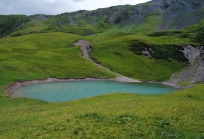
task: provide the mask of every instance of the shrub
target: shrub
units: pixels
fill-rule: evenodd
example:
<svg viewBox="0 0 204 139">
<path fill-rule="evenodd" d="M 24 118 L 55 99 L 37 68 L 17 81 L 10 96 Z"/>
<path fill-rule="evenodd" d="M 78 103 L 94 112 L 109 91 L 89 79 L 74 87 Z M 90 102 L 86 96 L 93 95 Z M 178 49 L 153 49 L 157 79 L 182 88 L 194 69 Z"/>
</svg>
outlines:
<svg viewBox="0 0 204 139">
<path fill-rule="evenodd" d="M 148 44 L 143 42 L 139 40 L 133 40 L 131 41 L 129 46 L 131 51 L 138 55 L 145 55 L 141 52 L 144 51 L 147 49 L 151 49 L 154 51 L 149 51 L 150 54 L 153 58 L 158 59 L 168 59 L 170 58 L 175 59 L 179 61 L 188 61 L 187 59 L 181 51 L 184 48 L 180 45 L 170 44 Z"/>
</svg>

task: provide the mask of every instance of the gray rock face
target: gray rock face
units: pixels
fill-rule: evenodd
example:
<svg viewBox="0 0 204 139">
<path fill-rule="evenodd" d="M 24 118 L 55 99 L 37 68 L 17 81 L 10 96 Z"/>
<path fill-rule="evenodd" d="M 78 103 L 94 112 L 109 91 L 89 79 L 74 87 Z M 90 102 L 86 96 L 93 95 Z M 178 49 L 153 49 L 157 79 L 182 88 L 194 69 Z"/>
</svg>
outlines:
<svg viewBox="0 0 204 139">
<path fill-rule="evenodd" d="M 143 23 L 144 20 L 149 17 L 152 16 L 156 17 L 161 19 L 159 25 L 154 27 L 156 28 L 153 30 L 157 31 L 160 30 L 164 30 L 173 28 L 178 29 L 184 28 L 199 22 L 199 21 L 202 17 L 203 19 L 202 12 L 201 15 L 196 14 L 197 10 L 199 10 L 203 5 L 204 7 L 204 0 L 153 0 L 149 2 L 142 4 L 132 6 L 128 5 L 120 6 L 115 6 L 107 8 L 94 10 L 95 11 L 79 11 L 71 13 L 65 13 L 57 16 L 61 17 L 55 23 L 55 25 L 71 25 L 78 24 L 79 20 L 84 21 L 89 24 L 97 24 L 99 20 L 100 21 L 108 22 L 109 21 L 115 24 L 121 24 L 122 26 L 127 25 L 133 24 L 133 30 L 138 26 Z"/>
<path fill-rule="evenodd" d="M 193 67 L 195 63 L 196 64 L 197 63 L 197 59 L 198 59 L 201 53 L 200 50 L 196 49 L 193 47 L 189 45 L 187 46 L 182 47 L 185 49 L 181 51 L 183 52 L 185 56 L 188 60 L 191 66 Z"/>
<path fill-rule="evenodd" d="M 35 20 L 41 20 L 45 21 L 52 17 L 51 15 L 37 14 L 38 15 L 34 15 L 30 17 L 34 17 Z"/>
<path fill-rule="evenodd" d="M 142 51 L 142 54 L 146 55 L 150 58 L 152 58 L 151 54 L 149 53 L 153 53 L 155 52 L 151 49 L 153 48 L 146 48 L 145 46 L 145 51 Z"/>
<path fill-rule="evenodd" d="M 181 81 L 188 81 L 192 83 L 203 82 L 204 80 L 204 47 L 202 46 L 198 49 L 195 48 L 189 45 L 188 46 L 184 46 L 184 50 L 182 51 L 189 62 L 189 66 L 184 70 L 178 74 L 174 74 L 169 81 L 169 82 L 173 83 L 177 83 Z"/>
<path fill-rule="evenodd" d="M 202 19 L 204 19 L 204 13 L 202 9 L 204 5 L 204 0 L 153 0 L 146 3 L 135 5 L 111 6 L 113 7 L 99 9 L 91 11 L 80 10 L 80 11 L 69 13 L 65 13 L 53 16 L 51 15 L 38 14 L 29 16 L 27 18 L 32 20 L 41 20 L 45 21 L 51 18 L 50 23 L 55 26 L 61 26 L 77 25 L 82 28 L 84 25 L 94 25 L 92 24 L 98 25 L 103 28 L 106 29 L 114 24 L 116 24 L 122 29 L 132 32 L 136 32 L 138 27 L 144 23 L 150 22 L 150 27 L 146 27 L 148 31 L 156 31 L 176 29 L 181 29 L 197 23 Z M 16 22 L 8 28 L 12 28 L 16 29 Z M 2 35 L 6 32 L 1 30 L 0 35 Z M 3 25 L 2 28 L 3 30 L 8 25 Z M 20 22 L 24 24 L 23 25 L 27 23 Z M 21 27 L 21 25 L 18 26 Z"/>
<path fill-rule="evenodd" d="M 200 49 L 200 53 L 201 51 L 200 55 L 199 64 L 204 67 L 204 47 L 203 45 Z"/>
</svg>

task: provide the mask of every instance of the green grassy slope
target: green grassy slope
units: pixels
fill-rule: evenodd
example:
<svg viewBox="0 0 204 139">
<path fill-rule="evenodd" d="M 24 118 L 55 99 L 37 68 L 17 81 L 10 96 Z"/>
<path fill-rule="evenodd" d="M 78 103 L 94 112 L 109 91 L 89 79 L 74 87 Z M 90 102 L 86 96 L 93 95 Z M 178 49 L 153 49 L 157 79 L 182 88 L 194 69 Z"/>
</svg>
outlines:
<svg viewBox="0 0 204 139">
<path fill-rule="evenodd" d="M 129 77 L 146 81 L 163 81 L 168 79 L 173 73 L 178 72 L 187 66 L 188 62 L 179 54 L 181 46 L 188 44 L 199 46 L 203 44 L 204 26 L 203 22 L 181 30 L 173 30 L 180 22 L 179 18 L 170 24 L 170 31 L 153 32 L 160 29 L 160 25 L 164 22 L 159 11 L 155 13 L 150 10 L 154 9 L 161 10 L 155 5 L 149 9 L 150 13 L 146 14 L 146 8 L 152 4 L 148 3 L 138 7 L 130 6 L 119 6 L 106 9 L 101 9 L 94 11 L 81 11 L 74 13 L 51 16 L 46 20 L 40 20 L 33 16 L 28 18 L 24 16 L 10 16 L 8 20 L 0 19 L 0 35 L 6 33 L 8 35 L 0 39 L 0 138 L 110 138 L 179 138 L 204 138 L 204 111 L 204 97 L 203 84 L 197 85 L 193 88 L 162 95 L 141 95 L 122 93 L 117 93 L 61 103 L 49 103 L 36 100 L 20 98 L 9 98 L 5 92 L 5 87 L 17 80 L 23 80 L 44 79 L 49 77 L 64 78 L 68 78 L 100 77 L 105 78 L 114 76 L 97 67 L 89 61 L 81 57 L 81 53 L 79 47 L 73 46 L 74 42 L 81 38 L 85 39 L 91 42 L 93 50 L 92 58 L 111 70 L 120 73 Z M 145 47 L 151 47 L 154 51 L 151 58 L 141 54 Z M 199 20 L 203 18 L 203 9 L 202 7 L 193 12 Z M 137 15 L 141 15 L 141 22 L 138 18 L 138 24 L 133 24 L 137 21 L 137 17 L 132 14 L 139 9 Z M 29 21 L 24 26 L 20 27 L 24 19 Z M 77 23 L 70 25 L 70 19 Z M 181 82 L 186 86 L 187 82 Z M 105 16 L 98 13 L 105 13 Z M 131 9 L 131 13 L 126 9 Z M 112 13 L 113 9 L 117 12 Z M 183 18 L 188 19 L 185 15 Z"/>
<path fill-rule="evenodd" d="M 204 23 L 202 20 L 200 23 L 196 24 L 193 25 L 188 27 L 181 30 L 175 30 L 161 31 L 150 33 L 149 32 L 148 36 L 159 37 L 163 36 L 164 37 L 171 37 L 183 39 L 187 39 L 191 42 L 187 42 L 185 43 L 190 44 L 192 43 L 194 46 L 199 45 L 203 45 L 204 43 L 203 39 L 204 35 Z"/>
<path fill-rule="evenodd" d="M 26 35 L 28 36 L 15 37 L 0 39 L 0 58 L 1 62 L 0 67 L 0 85 L 2 86 L 17 80 L 21 80 L 42 79 L 50 77 L 63 78 L 69 78 L 73 77 L 78 78 L 83 78 L 88 76 L 93 77 L 113 77 L 113 76 L 92 64 L 91 62 L 81 57 L 81 53 L 79 47 L 73 46 L 74 42 L 82 36 L 73 35 L 62 33 L 48 33 L 50 34 Z M 2 91 L 0 94 L 2 95 Z"/>
<path fill-rule="evenodd" d="M 0 37 L 5 35 L 6 34 L 12 33 L 12 32 L 18 28 L 20 28 L 29 21 L 26 17 L 27 16 L 21 15 L 7 15 L 9 16 L 4 15 L 0 15 Z"/>
<path fill-rule="evenodd" d="M 88 35 L 97 33 L 102 31 L 104 27 L 100 27 L 102 28 L 101 30 L 99 25 L 90 25 L 82 22 L 75 25 L 70 25 L 66 24 L 58 25 L 54 23 L 56 22 L 60 22 L 60 19 L 55 19 L 54 17 L 46 21 L 33 19 L 20 29 L 16 30 L 9 35 L 14 37 L 17 36 L 19 36 L 31 34 L 43 33 L 56 32 L 61 32 L 74 34 L 81 35 Z"/>
<path fill-rule="evenodd" d="M 38 33 L 44 33 L 49 31 L 46 31 L 48 27 L 48 24 L 46 22 L 39 20 L 31 20 L 20 29 L 18 29 L 11 33 L 10 36 L 14 37 L 19 36 L 31 34 Z"/>
<path fill-rule="evenodd" d="M 93 47 L 94 54 L 91 56 L 99 62 L 104 66 L 116 72 L 120 73 L 124 75 L 138 79 L 143 80 L 161 81 L 166 80 L 174 73 L 179 71 L 187 65 L 188 61 L 182 61 L 179 59 L 171 58 L 177 54 L 171 50 L 176 50 L 178 46 L 182 46 L 183 44 L 187 44 L 191 43 L 188 38 L 182 39 L 175 37 L 167 37 L 163 36 L 157 37 L 149 37 L 145 35 L 136 34 L 132 34 L 119 32 L 120 33 L 112 33 L 100 34 L 86 37 L 84 37 L 92 42 L 91 46 Z M 170 57 L 160 58 L 153 58 L 151 59 L 144 55 L 136 55 L 131 49 L 132 42 L 136 41 L 139 40 L 147 44 L 155 45 L 155 48 L 160 47 L 162 48 L 156 53 L 159 55 L 166 55 L 166 51 L 170 53 Z M 140 47 L 140 44 L 135 44 L 135 48 Z M 175 46 L 171 48 L 170 46 L 168 47 L 170 44 Z M 164 52 L 163 49 L 167 49 Z M 168 46 L 165 48 L 166 44 Z"/>
<path fill-rule="evenodd" d="M 5 16 L 0 16 L 0 35 L 5 35 L 18 36 L 36 33 L 54 32 L 60 32 L 71 33 L 79 35 L 88 35 L 105 32 L 109 29 L 110 30 L 118 30 L 122 31 L 146 34 L 155 31 L 168 30 L 181 29 L 188 26 L 196 24 L 202 21 L 204 17 L 203 14 L 203 1 L 201 0 L 195 2 L 190 0 L 184 0 L 176 1 L 172 0 L 170 1 L 151 1 L 146 3 L 135 5 L 124 5 L 114 6 L 107 8 L 103 8 L 91 11 L 80 11 L 69 13 L 64 13 L 57 15 L 52 16 L 48 15 L 39 15 L 23 16 L 19 15 Z"/>
<path fill-rule="evenodd" d="M 203 113 L 204 105 L 204 94 L 203 89 L 204 85 L 196 85 L 194 88 L 185 90 L 177 91 L 173 93 L 162 95 L 145 95 L 127 94 L 115 93 L 115 94 L 99 96 L 65 103 L 48 103 L 35 100 L 16 98 L 18 99 L 11 99 L 7 97 L 0 97 L 0 107 L 1 111 L 0 118 L 0 138 L 97 138 L 133 138 L 131 139 L 140 138 L 175 138 L 204 138 L 204 132 L 203 128 L 204 124 L 204 111 Z"/>
</svg>

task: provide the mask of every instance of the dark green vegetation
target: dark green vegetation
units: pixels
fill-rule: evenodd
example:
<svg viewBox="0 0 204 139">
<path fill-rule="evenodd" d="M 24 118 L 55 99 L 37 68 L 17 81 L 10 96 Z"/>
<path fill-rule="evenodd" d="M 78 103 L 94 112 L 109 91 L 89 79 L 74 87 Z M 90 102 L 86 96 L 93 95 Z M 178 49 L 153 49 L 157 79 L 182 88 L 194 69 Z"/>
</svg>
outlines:
<svg viewBox="0 0 204 139">
<path fill-rule="evenodd" d="M 193 25 L 178 31 L 178 30 L 161 31 L 155 32 L 148 34 L 148 36 L 158 37 L 165 36 L 171 37 L 175 37 L 183 39 L 189 38 L 191 42 L 197 43 L 195 44 L 197 45 L 193 44 L 191 44 L 195 46 L 198 45 L 202 45 L 204 44 L 203 40 L 204 34 L 204 23 L 202 20 L 200 23 L 196 24 Z"/>
<path fill-rule="evenodd" d="M 15 30 L 20 28 L 26 24 L 26 22 L 30 21 L 29 20 L 26 16 L 22 15 L 10 15 L 8 16 L 0 15 L 0 37 L 1 37 L 14 31 Z"/>
<path fill-rule="evenodd" d="M 173 73 L 177 73 L 188 66 L 188 61 L 180 51 L 184 45 L 190 45 L 197 47 L 204 44 L 203 40 L 204 36 L 204 24 L 203 19 L 204 13 L 203 0 L 198 0 L 194 1 L 190 0 L 154 0 L 151 2 L 134 6 L 129 5 L 112 7 L 105 9 L 100 9 L 93 11 L 80 11 L 72 13 L 66 13 L 54 16 L 48 15 L 38 15 L 26 16 L 20 15 L 0 16 L 0 59 L 0 138 L 113 138 L 204 138 L 204 123 L 203 119 L 204 115 L 203 108 L 204 99 L 203 84 L 197 85 L 193 89 L 181 90 L 170 94 L 162 95 L 151 95 L 115 94 L 95 97 L 64 103 L 48 103 L 40 101 L 21 98 L 12 99 L 6 96 L 4 89 L 10 84 L 18 80 L 23 80 L 42 79 L 51 77 L 62 78 L 83 78 L 88 76 L 105 78 L 114 76 L 101 69 L 82 57 L 79 47 L 73 46 L 74 42 L 81 38 L 90 41 L 93 51 L 91 58 L 105 67 L 111 70 L 136 79 L 156 81 L 165 81 L 169 79 Z M 183 80 L 180 84 L 184 85 L 188 85 L 191 83 Z"/>
<path fill-rule="evenodd" d="M 143 55 L 143 51 L 149 50 L 149 54 L 153 57 L 151 58 L 160 59 L 168 59 L 172 58 L 181 61 L 188 61 L 188 59 L 183 55 L 184 54 L 180 51 L 184 49 L 183 48 L 181 45 L 163 44 L 156 44 L 158 45 L 152 44 L 147 44 L 139 40 L 135 40 L 131 42 L 130 46 L 130 50 L 134 52 L 135 54 L 139 55 Z"/>
</svg>

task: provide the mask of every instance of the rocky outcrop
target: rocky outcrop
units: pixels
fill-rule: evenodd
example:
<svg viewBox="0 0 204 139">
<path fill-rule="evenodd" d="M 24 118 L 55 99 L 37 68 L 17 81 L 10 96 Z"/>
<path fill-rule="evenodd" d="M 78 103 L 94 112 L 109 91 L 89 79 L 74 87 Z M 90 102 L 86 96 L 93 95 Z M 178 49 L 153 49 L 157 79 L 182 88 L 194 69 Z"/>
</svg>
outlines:
<svg viewBox="0 0 204 139">
<path fill-rule="evenodd" d="M 45 21 L 49 20 L 50 25 L 46 24 L 48 29 L 53 29 L 53 26 L 69 26 L 78 25 L 78 27 L 87 27 L 91 25 L 96 25 L 92 27 L 94 28 L 98 25 L 104 29 L 111 28 L 113 24 L 117 24 L 120 29 L 123 28 L 126 30 L 133 32 L 136 32 L 138 27 L 144 23 L 145 26 L 147 23 L 147 21 L 150 22 L 150 27 L 143 27 L 147 30 L 152 31 L 157 31 L 173 29 L 179 29 L 184 28 L 197 23 L 204 18 L 204 13 L 202 9 L 204 5 L 204 0 L 153 0 L 146 3 L 135 5 L 124 5 L 114 6 L 107 8 L 103 8 L 91 11 L 80 10 L 80 11 L 68 13 L 65 13 L 53 16 L 51 15 L 38 14 L 25 17 L 32 20 L 29 21 L 40 20 Z M 16 25 L 16 21 L 12 21 L 11 24 L 6 23 L 0 27 L 0 35 L 9 34 L 5 30 L 11 29 L 10 33 L 18 28 L 12 27 Z M 27 23 L 21 21 L 21 25 L 23 22 L 23 25 Z M 81 31 L 89 29 L 90 28 L 85 28 Z M 69 33 L 73 33 L 72 29 Z M 98 34 L 100 32 L 94 31 Z M 89 35 L 92 33 L 85 33 Z M 5 20 L 4 18 L 2 24 Z M 60 31 L 64 29 L 62 28 Z M 8 16 L 5 17 L 8 18 Z"/>
<path fill-rule="evenodd" d="M 204 80 L 204 47 L 202 46 L 198 48 L 194 48 L 194 47 L 189 45 L 187 46 L 183 46 L 184 50 L 182 51 L 189 62 L 189 66 L 184 70 L 177 74 L 172 75 L 171 79 L 168 81 L 171 83 L 178 83 L 182 81 L 187 81 L 192 83 L 193 84 L 199 82 L 203 82 Z"/>
<path fill-rule="evenodd" d="M 115 24 L 119 24 L 126 25 L 134 24 L 134 28 L 135 28 L 141 24 L 142 24 L 144 20 L 151 16 L 154 16 L 161 19 L 157 27 L 156 25 L 154 30 L 158 31 L 159 30 L 164 30 L 173 28 L 180 29 L 194 24 L 199 22 L 200 19 L 203 18 L 202 14 L 197 14 L 197 12 L 203 5 L 204 7 L 204 1 L 202 0 L 195 0 L 197 1 L 189 0 L 153 0 L 147 3 L 132 6 L 128 5 L 121 6 L 121 5 L 117 6 L 113 6 L 108 8 L 93 10 L 95 11 L 80 11 L 69 13 L 64 13 L 60 15 L 58 15 L 59 19 L 53 24 L 58 25 L 71 25 L 78 24 L 80 20 L 81 21 L 84 21 L 89 24 L 97 24 L 100 20 L 100 22 L 105 21 L 109 21 Z"/>
<path fill-rule="evenodd" d="M 195 48 L 190 45 L 182 47 L 185 49 L 183 50 L 181 50 L 184 54 L 186 58 L 187 58 L 189 62 L 191 67 L 195 66 L 193 65 L 199 62 L 196 60 L 198 60 L 201 53 L 200 50 Z"/>
<path fill-rule="evenodd" d="M 31 18 L 37 20 L 41 20 L 45 21 L 51 18 L 52 16 L 51 15 L 37 14 L 36 15 L 32 15 Z"/>
<path fill-rule="evenodd" d="M 151 49 L 153 48 L 146 48 L 145 46 L 145 51 L 142 51 L 142 54 L 146 55 L 150 58 L 152 58 L 151 53 L 153 53 L 155 52 Z"/>
</svg>

